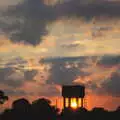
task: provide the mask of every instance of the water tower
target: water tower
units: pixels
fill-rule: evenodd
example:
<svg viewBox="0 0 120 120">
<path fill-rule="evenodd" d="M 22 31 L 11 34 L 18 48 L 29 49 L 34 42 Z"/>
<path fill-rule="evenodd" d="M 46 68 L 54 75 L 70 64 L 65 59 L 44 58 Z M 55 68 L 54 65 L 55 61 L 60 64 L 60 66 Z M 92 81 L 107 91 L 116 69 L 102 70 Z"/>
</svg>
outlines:
<svg viewBox="0 0 120 120">
<path fill-rule="evenodd" d="M 69 108 L 76 109 L 82 107 L 84 107 L 84 103 L 85 91 L 85 87 L 80 85 L 64 85 L 66 86 L 62 86 L 62 90 L 63 102 L 63 106 L 64 108 L 62 109 Z"/>
</svg>

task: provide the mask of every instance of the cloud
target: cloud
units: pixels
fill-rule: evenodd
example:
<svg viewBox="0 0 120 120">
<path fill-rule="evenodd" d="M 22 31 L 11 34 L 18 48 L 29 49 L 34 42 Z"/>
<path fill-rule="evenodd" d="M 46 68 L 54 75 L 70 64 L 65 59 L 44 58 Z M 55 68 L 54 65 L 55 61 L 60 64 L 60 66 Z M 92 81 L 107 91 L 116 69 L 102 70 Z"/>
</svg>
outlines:
<svg viewBox="0 0 120 120">
<path fill-rule="evenodd" d="M 14 58 L 9 61 L 7 61 L 7 63 L 5 65 L 6 68 L 12 67 L 10 68 L 17 68 L 15 69 L 24 67 L 25 63 L 26 65 L 27 63 L 28 62 L 20 57 L 15 57 L 17 58 Z"/>
<path fill-rule="evenodd" d="M 37 72 L 35 70 L 31 71 L 33 70 L 29 71 L 22 72 L 18 72 L 13 68 L 1 68 L 0 71 L 0 83 L 10 86 L 16 88 L 14 87 L 19 87 L 23 85 L 25 81 L 32 81 Z"/>
<path fill-rule="evenodd" d="M 5 89 L 3 90 L 7 95 L 12 96 L 24 96 L 28 94 L 24 91 L 22 90 L 7 89 Z"/>
<path fill-rule="evenodd" d="M 76 44 L 78 43 L 74 44 L 76 43 L 72 43 L 70 44 L 62 44 L 61 47 L 62 48 L 65 50 L 65 49 L 68 50 L 83 49 L 82 50 L 86 49 L 85 48 L 85 46 L 84 45 Z"/>
<path fill-rule="evenodd" d="M 62 85 L 63 84 L 72 84 L 72 82 L 75 78 L 76 80 L 77 75 L 78 77 L 79 71 L 78 69 L 73 67 L 74 68 L 69 68 L 71 69 L 64 67 L 66 66 L 65 63 L 54 63 L 54 64 L 51 69 L 50 72 L 51 75 L 50 76 L 48 81 L 47 82 L 52 84 L 53 83 Z"/>
<path fill-rule="evenodd" d="M 3 12 L 0 13 L 0 29 L 1 33 L 6 35 L 11 41 L 16 42 L 22 42 L 26 44 L 37 45 L 42 41 L 43 37 L 44 36 L 48 34 L 47 25 L 55 21 L 64 17 L 67 19 L 74 18 L 74 17 L 78 19 L 81 17 L 83 17 L 87 20 L 84 21 L 88 21 L 91 20 L 95 17 L 99 17 L 95 19 L 95 21 L 97 20 L 99 21 L 108 20 L 110 16 L 111 17 L 114 18 L 119 17 L 120 5 L 120 3 L 118 2 L 94 2 L 90 3 L 86 1 L 87 4 L 84 4 L 78 0 L 72 0 L 59 4 L 53 5 L 55 6 L 46 5 L 43 0 L 24 0 L 20 2 L 19 3 L 19 4 L 8 7 L 8 9 Z M 103 32 L 106 29 L 102 29 Z M 97 37 L 99 32 L 97 32 Z M 108 17 L 103 17 L 103 16 L 107 16 Z M 95 35 L 96 37 L 96 33 L 94 33 Z"/>
<path fill-rule="evenodd" d="M 96 56 L 82 56 L 68 57 L 49 57 L 44 59 L 44 62 L 47 63 L 53 63 L 57 61 L 58 62 L 78 62 L 82 64 L 85 64 L 83 63 L 87 60 L 90 60 L 91 58 L 91 63 L 93 61 L 94 62 L 99 58 L 98 62 L 96 63 L 99 65 L 109 65 L 107 66 L 112 65 L 119 65 L 120 63 L 120 56 L 118 55 L 108 55 L 98 56 L 94 55 Z"/>
<path fill-rule="evenodd" d="M 73 84 L 73 81 L 79 77 L 80 76 L 87 76 L 88 74 L 87 72 L 83 72 L 80 68 L 81 67 L 82 69 L 85 65 L 85 64 L 82 60 L 82 62 L 77 61 L 77 62 L 76 64 L 73 57 L 73 61 L 72 58 L 59 58 L 61 59 L 56 59 L 56 62 L 54 61 L 49 72 L 50 72 L 50 75 L 48 79 L 47 83 L 51 84 L 53 83 L 61 85 L 68 84 Z"/>
<path fill-rule="evenodd" d="M 120 7 L 120 2 L 116 2 L 110 1 L 112 2 L 108 1 L 104 1 L 100 0 L 101 1 L 95 1 L 90 3 L 89 1 L 85 3 L 88 3 L 86 4 L 82 4 L 82 1 L 78 0 L 70 0 L 69 2 L 61 4 L 58 8 L 62 11 L 59 11 L 61 16 L 70 16 L 68 17 L 74 16 L 78 16 L 76 17 L 82 16 L 86 18 L 86 20 L 90 20 L 92 18 L 96 16 L 96 17 L 99 16 L 103 16 L 116 17 L 120 17 L 119 13 Z"/>
<path fill-rule="evenodd" d="M 7 63 L 5 64 L 3 68 L 0 68 L 0 84 L 2 87 L 2 88 L 6 93 L 7 94 L 11 96 L 36 96 L 34 95 L 41 96 L 55 96 L 60 94 L 58 89 L 57 89 L 55 85 L 46 85 L 46 80 L 45 80 L 47 76 L 47 68 L 44 67 L 43 62 L 42 60 L 38 61 L 41 63 L 36 64 L 39 66 L 32 66 L 32 67 L 30 70 L 28 66 L 27 68 L 28 61 L 25 60 L 20 57 L 12 59 Z M 41 65 L 42 63 L 42 67 Z"/>
<path fill-rule="evenodd" d="M 36 75 L 37 74 L 37 70 L 32 69 L 34 70 L 24 69 L 24 68 L 27 63 L 28 62 L 23 59 L 19 57 L 18 58 L 12 59 L 7 63 L 5 63 L 3 68 L 0 68 L 0 83 L 6 85 L 16 88 L 17 87 L 19 87 L 23 85 L 25 81 L 32 81 Z"/>
<path fill-rule="evenodd" d="M 103 95 L 107 93 L 108 94 L 114 96 L 117 94 L 119 95 L 119 75 L 114 73 L 119 72 L 119 67 L 119 56 L 90 56 L 92 57 L 86 56 L 76 57 L 56 58 L 46 59 L 49 60 L 45 62 L 49 63 L 53 63 L 52 64 L 50 71 L 50 75 L 47 82 L 49 84 L 56 84 L 60 85 L 71 84 L 83 84 L 85 85 L 87 90 L 89 90 L 94 93 L 97 93 L 98 95 L 102 94 Z M 110 62 L 109 60 L 110 58 Z M 117 59 L 118 61 L 116 61 Z M 116 90 L 116 94 L 115 92 Z"/>
<path fill-rule="evenodd" d="M 16 72 L 14 71 L 13 73 L 8 76 L 3 77 L 5 78 L 3 82 L 4 84 L 4 82 L 9 86 L 11 86 L 15 88 L 16 87 L 17 87 L 21 86 L 24 82 L 24 75 L 21 73 Z M 10 68 L 9 70 L 11 70 Z"/>
<path fill-rule="evenodd" d="M 101 60 L 100 60 L 98 64 L 107 65 L 109 66 L 110 64 L 110 66 L 115 65 L 119 65 L 120 63 L 120 56 L 118 56 L 120 55 L 116 56 L 112 55 L 114 56 L 103 56 Z"/>
<path fill-rule="evenodd" d="M 15 72 L 11 69 L 9 68 L 4 69 L 6 68 L 2 69 L 0 69 L 0 82 L 1 84 L 12 88 L 12 89 L 15 88 L 20 87 L 23 83 L 23 76 L 18 75 L 20 74 L 14 73 Z"/>
<path fill-rule="evenodd" d="M 33 80 L 36 75 L 38 71 L 36 70 L 32 70 L 24 72 L 24 76 L 25 80 Z"/>
<path fill-rule="evenodd" d="M 32 95 L 51 96 L 55 96 L 60 94 L 60 92 L 56 87 L 56 85 L 83 84 L 85 85 L 87 89 L 91 90 L 93 93 L 97 93 L 98 95 L 103 94 L 109 94 L 113 96 L 118 96 L 119 94 L 119 90 L 118 85 L 119 87 L 119 81 L 117 85 L 117 83 L 119 75 L 113 73 L 118 72 L 119 66 L 119 62 L 116 62 L 116 57 L 118 60 L 119 56 L 91 56 L 93 57 L 87 56 L 82 56 L 80 57 L 72 57 L 50 58 L 46 58 L 42 59 L 42 62 L 40 59 L 40 65 L 42 64 L 44 67 L 40 69 L 36 69 L 36 68 L 37 67 L 33 66 L 34 69 L 28 70 L 30 69 L 24 69 L 24 65 L 22 68 L 18 67 L 20 62 L 20 64 L 22 64 L 24 60 L 17 58 L 13 60 L 11 64 L 10 61 L 6 66 L 6 67 L 0 69 L 0 83 L 9 87 L 9 88 L 5 87 L 5 89 L 9 90 L 13 90 L 14 87 L 15 91 L 16 89 L 16 94 L 20 92 L 20 96 L 22 93 L 19 91 L 24 91 L 26 95 Z M 9 93 L 11 94 L 15 94 L 14 91 L 13 91 Z M 19 64 L 18 65 L 16 70 L 15 64 Z M 109 61 L 110 58 L 113 61 Z M 108 63 L 106 61 L 107 59 Z"/>
<path fill-rule="evenodd" d="M 11 41 L 16 42 L 21 42 L 29 44 L 36 45 L 40 43 L 42 39 L 42 36 L 46 35 L 47 33 L 46 25 L 54 19 L 55 19 L 54 16 L 53 8 L 50 6 L 45 5 L 43 2 L 43 0 L 24 0 L 24 1 L 20 3 L 17 5 L 9 7 L 7 10 L 1 13 L 0 26 L 1 29 L 4 34 L 8 36 Z"/>
<path fill-rule="evenodd" d="M 119 88 L 120 82 L 120 77 L 119 73 L 113 73 L 111 77 L 106 81 L 101 84 L 101 87 L 98 92 L 98 93 L 102 94 L 100 93 L 105 94 L 111 95 L 116 97 L 120 97 L 120 86 Z"/>
</svg>

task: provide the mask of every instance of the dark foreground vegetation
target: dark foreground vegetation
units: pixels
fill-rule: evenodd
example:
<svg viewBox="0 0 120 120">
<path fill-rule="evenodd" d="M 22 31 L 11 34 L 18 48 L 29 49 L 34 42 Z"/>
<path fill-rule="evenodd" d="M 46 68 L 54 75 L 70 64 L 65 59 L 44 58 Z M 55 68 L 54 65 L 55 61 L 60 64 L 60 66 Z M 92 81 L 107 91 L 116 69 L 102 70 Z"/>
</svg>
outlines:
<svg viewBox="0 0 120 120">
<path fill-rule="evenodd" d="M 11 109 L 7 109 L 3 112 L 0 115 L 0 120 L 120 120 L 120 107 L 119 107 L 114 111 L 109 111 L 105 110 L 102 108 L 94 108 L 90 111 L 84 108 L 80 108 L 76 110 L 73 111 L 72 109 L 64 109 L 61 113 L 56 107 L 52 106 L 50 100 L 43 98 L 33 101 L 31 105 L 29 102 L 29 101 L 23 98 L 17 100 L 15 100 L 12 105 L 12 107 Z"/>
</svg>

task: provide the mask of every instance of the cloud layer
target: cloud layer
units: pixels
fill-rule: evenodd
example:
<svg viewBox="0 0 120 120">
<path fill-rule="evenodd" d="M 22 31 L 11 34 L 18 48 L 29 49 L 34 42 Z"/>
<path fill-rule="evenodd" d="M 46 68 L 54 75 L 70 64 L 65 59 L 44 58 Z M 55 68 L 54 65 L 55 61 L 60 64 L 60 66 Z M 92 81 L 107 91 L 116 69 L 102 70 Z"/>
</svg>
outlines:
<svg viewBox="0 0 120 120">
<path fill-rule="evenodd" d="M 24 42 L 25 44 L 29 44 L 36 45 L 40 43 L 42 39 L 42 35 L 43 36 L 47 34 L 46 25 L 54 19 L 55 19 L 53 8 L 50 6 L 45 5 L 43 2 L 43 0 L 23 0 L 25 1 L 21 2 L 17 5 L 11 6 L 5 11 L 1 13 L 0 27 L 3 33 L 8 36 L 8 38 L 12 40 L 14 42 Z"/>
<path fill-rule="evenodd" d="M 11 41 L 16 42 L 22 42 L 26 44 L 38 45 L 42 40 L 44 36 L 48 34 L 47 26 L 51 23 L 57 21 L 55 20 L 60 19 L 63 17 L 68 18 L 66 19 L 73 18 L 77 18 L 84 17 L 86 22 L 90 20 L 91 21 L 95 16 L 94 24 L 96 20 L 97 20 L 101 21 L 110 19 L 109 18 L 109 17 L 114 18 L 119 18 L 120 4 L 119 2 L 97 2 L 89 2 L 89 1 L 84 4 L 78 0 L 71 0 L 67 2 L 62 2 L 64 3 L 53 5 L 55 6 L 46 5 L 43 0 L 25 0 L 21 2 L 19 2 L 19 4 L 8 7 L 8 9 L 3 12 L 1 12 L 0 19 L 0 24 L 1 32 L 7 36 Z M 99 35 L 99 33 L 94 33 L 93 36 Z"/>
<path fill-rule="evenodd" d="M 50 70 L 50 76 L 47 82 L 50 84 L 54 83 L 55 84 L 61 85 L 70 84 L 83 84 L 87 87 L 85 88 L 92 90 L 93 93 L 102 94 L 106 94 L 114 96 L 120 96 L 120 89 L 119 91 L 117 84 L 119 84 L 119 74 L 120 63 L 119 56 L 105 56 L 101 57 L 97 56 L 89 57 L 85 56 L 87 57 L 71 57 L 65 58 L 49 59 L 45 61 L 51 63 L 52 62 L 53 64 Z M 106 59 L 108 59 L 108 61 L 106 64 Z M 115 87 L 116 85 L 117 87 Z"/>
</svg>

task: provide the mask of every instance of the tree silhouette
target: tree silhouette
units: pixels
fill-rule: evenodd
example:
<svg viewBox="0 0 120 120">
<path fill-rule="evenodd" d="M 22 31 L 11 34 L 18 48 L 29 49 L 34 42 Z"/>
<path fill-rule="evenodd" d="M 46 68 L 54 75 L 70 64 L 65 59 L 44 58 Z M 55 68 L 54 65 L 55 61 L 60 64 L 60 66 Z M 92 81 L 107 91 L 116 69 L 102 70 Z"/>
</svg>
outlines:
<svg viewBox="0 0 120 120">
<path fill-rule="evenodd" d="M 5 96 L 4 92 L 1 90 L 0 91 L 0 104 L 3 104 L 8 100 L 8 96 Z"/>
<path fill-rule="evenodd" d="M 112 120 L 110 119 L 115 120 L 120 119 L 120 107 L 119 107 L 114 111 L 109 111 L 105 109 L 100 107 L 96 107 L 94 108 L 90 111 L 84 108 L 78 108 L 78 110 L 74 110 L 67 108 L 65 109 L 59 114 L 57 110 L 54 106 L 51 105 L 51 101 L 49 99 L 43 98 L 38 99 L 32 102 L 32 104 L 26 99 L 24 98 L 19 99 L 14 101 L 13 100 L 12 107 L 13 108 L 7 109 L 1 114 L 0 115 L 0 120 Z M 0 96 L 4 96 L 4 92 L 1 92 L 0 90 Z"/>
<path fill-rule="evenodd" d="M 116 110 L 119 111 L 120 111 L 120 106 L 118 106 Z"/>
<path fill-rule="evenodd" d="M 55 120 L 56 118 L 56 116 L 58 111 L 55 107 L 50 105 L 51 103 L 51 101 L 45 98 L 43 98 L 33 101 L 32 105 L 32 109 L 34 114 L 35 119 L 39 119 L 50 120 L 48 119 Z"/>
<path fill-rule="evenodd" d="M 20 98 L 20 99 L 13 101 L 12 106 L 12 108 L 10 109 L 5 110 L 2 115 L 0 120 L 2 119 L 3 120 L 32 120 L 31 113 L 31 108 L 30 110 L 31 106 L 31 105 L 28 100 L 24 99 L 25 98 Z"/>
</svg>

